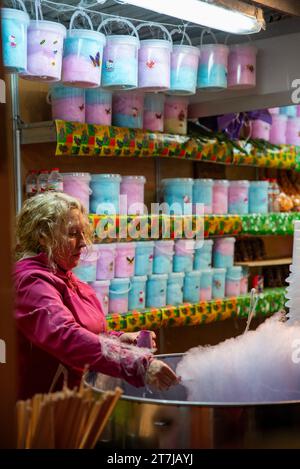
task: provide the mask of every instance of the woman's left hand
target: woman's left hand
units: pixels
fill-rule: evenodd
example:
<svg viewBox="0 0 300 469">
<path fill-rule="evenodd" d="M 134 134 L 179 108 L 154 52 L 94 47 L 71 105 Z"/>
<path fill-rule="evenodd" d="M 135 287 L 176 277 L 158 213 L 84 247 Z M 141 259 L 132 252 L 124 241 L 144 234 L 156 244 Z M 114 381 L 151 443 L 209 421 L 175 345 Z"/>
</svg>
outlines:
<svg viewBox="0 0 300 469">
<path fill-rule="evenodd" d="M 126 343 L 130 344 L 135 345 L 137 344 L 138 336 L 139 338 L 140 331 L 136 332 L 126 332 L 119 336 L 120 341 Z M 156 341 L 156 335 L 153 331 L 149 331 L 151 332 L 151 336 L 152 342 L 151 349 L 155 349 L 157 348 Z"/>
</svg>

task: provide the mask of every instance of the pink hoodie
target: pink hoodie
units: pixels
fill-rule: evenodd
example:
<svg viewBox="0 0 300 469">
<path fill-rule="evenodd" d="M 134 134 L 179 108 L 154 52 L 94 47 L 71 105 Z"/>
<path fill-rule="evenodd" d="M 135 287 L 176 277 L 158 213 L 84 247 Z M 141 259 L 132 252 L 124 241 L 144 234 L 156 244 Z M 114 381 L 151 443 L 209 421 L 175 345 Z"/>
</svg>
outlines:
<svg viewBox="0 0 300 469">
<path fill-rule="evenodd" d="M 105 318 L 99 302 L 92 288 L 78 279 L 71 271 L 65 272 L 61 270 L 54 272 L 50 269 L 46 255 L 42 253 L 35 256 L 21 260 L 16 263 L 14 279 L 15 279 L 16 299 L 15 315 L 19 336 L 19 399 L 25 399 L 36 393 L 48 392 L 57 369 L 60 363 L 68 369 L 68 385 L 72 387 L 79 384 L 83 369 L 86 364 L 93 370 L 124 379 L 138 387 L 144 385 L 145 374 L 152 357 L 150 353 L 133 346 L 122 344 L 118 339 L 119 333 L 107 332 Z"/>
</svg>

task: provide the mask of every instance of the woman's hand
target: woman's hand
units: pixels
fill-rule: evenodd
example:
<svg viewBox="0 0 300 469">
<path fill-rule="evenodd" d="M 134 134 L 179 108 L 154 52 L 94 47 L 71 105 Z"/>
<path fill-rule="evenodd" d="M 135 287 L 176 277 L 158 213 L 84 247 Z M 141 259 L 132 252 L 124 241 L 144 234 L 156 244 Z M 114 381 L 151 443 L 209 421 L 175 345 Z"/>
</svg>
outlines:
<svg viewBox="0 0 300 469">
<path fill-rule="evenodd" d="M 134 345 L 138 344 L 137 343 L 138 338 L 141 331 L 137 331 L 139 332 L 126 332 L 119 336 L 119 340 L 122 342 Z M 152 345 L 151 343 L 151 349 L 157 349 L 156 340 L 156 335 L 153 331 L 149 331 L 151 332 Z"/>
<path fill-rule="evenodd" d="M 178 384 L 180 381 L 180 379 L 170 367 L 165 363 L 163 361 L 155 359 L 151 361 L 146 374 L 146 383 L 154 386 L 161 390 L 168 389 L 172 385 Z"/>
</svg>

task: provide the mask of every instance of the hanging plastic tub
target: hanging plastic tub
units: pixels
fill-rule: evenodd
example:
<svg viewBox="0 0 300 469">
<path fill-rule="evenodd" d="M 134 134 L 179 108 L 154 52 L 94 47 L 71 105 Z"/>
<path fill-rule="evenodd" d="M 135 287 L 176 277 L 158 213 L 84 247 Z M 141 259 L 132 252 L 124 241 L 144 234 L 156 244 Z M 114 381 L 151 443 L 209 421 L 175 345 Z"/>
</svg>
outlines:
<svg viewBox="0 0 300 469">
<path fill-rule="evenodd" d="M 172 272 L 173 261 L 174 251 L 174 240 L 160 240 L 155 242 L 154 250 L 153 271 L 154 274 L 168 274 Z"/>
<path fill-rule="evenodd" d="M 135 276 L 151 275 L 153 272 L 154 245 L 155 245 L 154 241 L 140 241 L 136 243 L 135 260 Z"/>
<path fill-rule="evenodd" d="M 228 268 L 233 266 L 234 262 L 234 254 L 235 238 L 227 237 L 229 238 L 224 238 L 216 239 L 214 244 L 213 257 L 213 266 L 216 268 Z"/>
<path fill-rule="evenodd" d="M 286 135 L 286 144 L 300 146 L 300 117 L 291 117 L 293 118 L 288 118 L 287 124 Z"/>
<path fill-rule="evenodd" d="M 112 243 L 107 244 L 101 243 L 101 244 L 95 244 L 98 254 L 97 267 L 96 280 L 110 280 L 114 278 L 115 268 L 116 244 Z"/>
<path fill-rule="evenodd" d="M 130 242 L 126 243 L 122 242 L 123 243 L 117 243 L 116 246 L 115 269 L 115 277 L 118 278 L 130 277 L 134 276 L 135 268 L 135 242 Z"/>
<path fill-rule="evenodd" d="M 199 271 L 193 271 L 191 272 L 187 272 L 185 275 L 184 283 L 183 298 L 184 302 L 188 302 L 194 304 L 199 303 L 200 297 L 200 288 L 201 272 Z"/>
<path fill-rule="evenodd" d="M 146 180 L 145 176 L 123 176 L 120 187 L 120 214 L 137 215 L 144 215 L 144 191 Z"/>
<path fill-rule="evenodd" d="M 197 213 L 197 204 L 200 204 L 204 206 L 204 214 L 211 214 L 213 210 L 212 208 L 213 186 L 213 179 L 194 179 L 193 192 L 193 213 L 195 214 Z M 198 210 L 199 214 L 202 210 Z"/>
<path fill-rule="evenodd" d="M 108 315 L 109 299 L 109 292 L 110 280 L 98 280 L 100 281 L 91 282 L 90 285 L 94 290 L 103 310 L 105 316 Z"/>
<path fill-rule="evenodd" d="M 97 261 L 98 255 L 97 250 L 92 246 L 88 248 L 81 254 L 79 264 L 73 269 L 73 273 L 81 280 L 85 282 L 95 282 L 96 280 Z"/>
<path fill-rule="evenodd" d="M 136 277 L 132 277 L 131 280 L 131 288 L 129 292 L 128 299 L 128 309 L 131 310 L 140 310 L 145 308 L 146 294 L 146 288 L 147 276 L 138 276 Z"/>
<path fill-rule="evenodd" d="M 188 105 L 188 98 L 184 97 L 176 96 L 166 96 L 165 102 L 164 115 L 164 130 L 166 133 L 170 133 L 182 135 L 187 135 L 187 127 Z"/>
<path fill-rule="evenodd" d="M 172 38 L 168 30 L 162 25 L 154 23 L 145 23 L 140 25 L 136 28 L 138 31 L 142 28 L 146 27 L 150 28 L 154 27 L 159 28 L 163 33 L 166 39 L 148 39 L 140 41 L 140 47 L 138 55 L 138 87 L 144 91 L 164 91 L 170 89 L 170 69 L 172 45 Z"/>
<path fill-rule="evenodd" d="M 130 290 L 131 286 L 130 279 L 128 278 L 116 278 L 111 280 L 109 292 L 109 314 L 125 314 L 128 310 L 128 294 Z"/>
<path fill-rule="evenodd" d="M 135 27 L 129 20 L 122 19 L 122 23 L 126 24 L 132 30 L 134 35 L 106 35 L 106 45 L 103 53 L 102 76 L 102 86 L 114 90 L 127 90 L 137 88 L 138 84 L 138 50 L 140 46 L 139 36 Z M 99 31 L 109 23 L 114 22 L 120 22 L 117 18 L 113 19 L 107 18 L 99 25 L 97 31 Z"/>
<path fill-rule="evenodd" d="M 85 208 L 88 214 L 89 212 L 90 185 L 91 177 L 90 173 L 62 173 L 63 179 L 63 187 L 65 193 L 80 200 L 80 201 Z"/>
<path fill-rule="evenodd" d="M 237 181 L 229 181 L 228 198 L 228 212 L 231 214 L 239 214 L 241 215 L 249 213 L 249 181 L 245 180 L 241 180 Z"/>
<path fill-rule="evenodd" d="M 114 126 L 130 128 L 137 128 L 141 129 L 143 126 L 143 109 L 144 97 L 143 93 L 136 91 L 132 91 L 130 92 L 122 92 L 114 93 L 113 98 L 113 114 L 112 121 Z"/>
<path fill-rule="evenodd" d="M 174 272 L 169 274 L 167 282 L 167 305 L 172 305 L 176 306 L 182 304 L 183 302 L 183 290 L 184 280 L 185 274 L 182 272 Z"/>
<path fill-rule="evenodd" d="M 154 274 L 149 276 L 146 286 L 146 308 L 161 308 L 166 306 L 167 284 L 168 274 Z"/>
<path fill-rule="evenodd" d="M 227 214 L 228 212 L 228 193 L 229 181 L 227 180 L 214 180 L 213 189 L 213 213 L 216 214 Z"/>
<path fill-rule="evenodd" d="M 165 203 L 164 210 L 165 214 L 176 215 L 192 215 L 192 205 L 193 187 L 194 181 L 190 178 L 168 178 L 161 180 L 161 188 L 163 197 L 164 205 Z"/>
<path fill-rule="evenodd" d="M 84 123 L 85 121 L 85 93 L 84 89 L 80 88 L 71 87 L 67 87 L 61 84 L 55 84 L 51 86 L 51 87 L 47 96 L 47 102 L 51 104 L 52 114 L 52 120 L 61 120 Z"/>
<path fill-rule="evenodd" d="M 162 94 L 146 93 L 144 99 L 143 127 L 144 129 L 149 130 L 153 132 L 164 132 L 164 108 L 165 96 Z"/>
<path fill-rule="evenodd" d="M 72 15 L 64 46 L 62 68 L 62 80 L 64 84 L 71 86 L 90 88 L 99 87 L 101 80 L 102 61 L 103 53 L 103 48 L 106 42 L 104 34 L 94 31 L 91 20 L 87 14 L 82 10 L 78 10 Z M 83 16 L 88 22 L 90 29 L 74 29 L 73 24 L 76 17 Z"/>
<path fill-rule="evenodd" d="M 43 20 L 41 8 L 37 6 L 36 9 L 36 20 L 30 21 L 27 33 L 27 68 L 26 72 L 21 74 L 22 78 L 30 80 L 37 80 L 49 82 L 56 82 L 61 80 L 63 45 L 66 34 L 66 28 L 62 24 Z"/>
<path fill-rule="evenodd" d="M 119 200 L 121 177 L 119 174 L 93 174 L 91 178 L 91 188 L 90 207 L 91 213 L 99 214 L 114 215 L 119 214 Z"/>
<path fill-rule="evenodd" d="M 240 295 L 240 287 L 242 276 L 242 267 L 240 266 L 235 266 L 228 268 L 226 274 L 226 278 L 225 291 L 226 297 L 236 297 Z"/>
<path fill-rule="evenodd" d="M 189 37 L 185 32 L 174 29 L 171 33 L 171 37 L 176 33 L 182 34 L 182 41 L 186 38 L 188 45 L 181 44 L 177 45 L 173 44 L 173 50 L 171 54 L 171 83 L 170 90 L 168 90 L 168 94 L 183 95 L 192 95 L 196 93 L 197 77 L 200 53 L 199 48 L 193 46 Z"/>
<path fill-rule="evenodd" d="M 227 88 L 228 58 L 229 50 L 228 46 L 218 44 L 215 35 L 211 32 L 209 32 L 215 40 L 215 44 L 209 44 L 203 45 L 203 37 L 207 30 L 203 30 L 201 34 L 200 56 L 197 80 L 197 88 L 204 89 L 211 91 L 215 91 L 225 89 Z"/>
<path fill-rule="evenodd" d="M 22 10 L 7 8 L 1 8 L 0 12 L 1 20 L 2 42 L 3 63 L 5 67 L 5 71 L 9 73 L 14 73 L 25 72 L 27 68 L 27 29 L 30 22 L 30 18 L 27 12 L 24 4 L 21 0 L 17 0 L 18 4 L 21 6 Z"/>
<path fill-rule="evenodd" d="M 243 89 L 254 88 L 256 85 L 256 63 L 257 49 L 255 46 L 248 43 L 249 44 L 241 44 L 231 45 L 229 49 L 228 64 L 228 88 L 233 89 Z"/>
<path fill-rule="evenodd" d="M 96 89 L 89 89 L 85 90 L 85 119 L 86 123 L 98 125 L 111 126 L 112 120 L 112 92 L 99 88 Z"/>
<path fill-rule="evenodd" d="M 286 144 L 286 139 L 287 119 L 288 119 L 287 115 L 284 115 L 280 114 L 278 115 L 273 115 L 272 118 L 272 125 L 270 131 L 270 135 L 269 139 L 270 143 L 274 144 L 275 145 L 282 145 Z"/>
</svg>

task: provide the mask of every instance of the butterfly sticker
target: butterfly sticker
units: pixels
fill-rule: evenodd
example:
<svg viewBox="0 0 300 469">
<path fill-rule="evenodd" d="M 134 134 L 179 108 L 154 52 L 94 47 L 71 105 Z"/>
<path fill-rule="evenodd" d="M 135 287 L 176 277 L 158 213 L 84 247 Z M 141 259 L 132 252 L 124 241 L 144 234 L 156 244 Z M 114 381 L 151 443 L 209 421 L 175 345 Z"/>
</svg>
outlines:
<svg viewBox="0 0 300 469">
<path fill-rule="evenodd" d="M 114 61 L 110 59 L 108 59 L 105 64 L 105 67 L 107 71 L 112 71 L 114 67 Z"/>
<path fill-rule="evenodd" d="M 40 45 L 44 45 L 46 42 L 46 41 L 44 38 L 41 42 L 40 40 Z"/>
<path fill-rule="evenodd" d="M 53 44 L 57 44 L 58 42 L 58 40 L 55 40 L 54 42 L 53 40 Z"/>
<path fill-rule="evenodd" d="M 109 272 L 112 272 L 114 269 L 114 262 L 112 262 L 114 261 L 110 262 L 109 266 L 109 270 L 108 268 Z"/>
<path fill-rule="evenodd" d="M 190 198 L 186 195 L 182 197 L 184 198 L 183 199 L 184 203 L 190 203 Z"/>
<path fill-rule="evenodd" d="M 90 58 L 95 68 L 96 67 L 100 67 L 100 52 L 97 52 L 96 57 L 95 55 L 95 59 L 91 54 L 90 57 Z"/>
<path fill-rule="evenodd" d="M 138 115 L 138 108 L 134 107 L 132 107 L 132 115 L 133 117 L 137 117 Z"/>
<path fill-rule="evenodd" d="M 111 113 L 111 108 L 106 109 L 105 107 L 105 111 L 107 115 L 110 115 Z"/>
<path fill-rule="evenodd" d="M 16 41 L 16 37 L 14 35 L 10 35 L 9 38 L 9 40 L 10 46 L 15 48 L 17 45 Z"/>
<path fill-rule="evenodd" d="M 146 62 L 146 66 L 150 69 L 154 68 L 155 62 L 154 60 L 151 60 Z"/>
<path fill-rule="evenodd" d="M 129 264 L 133 264 L 135 258 L 133 256 L 132 258 L 126 257 L 127 260 Z"/>
<path fill-rule="evenodd" d="M 158 114 L 159 113 L 155 113 L 155 117 L 158 119 L 161 119 L 162 117 L 162 113 Z"/>
<path fill-rule="evenodd" d="M 85 104 L 83 104 L 79 106 L 79 110 L 82 111 L 83 111 L 85 106 L 83 105 Z"/>
<path fill-rule="evenodd" d="M 144 303 L 144 293 L 145 292 L 141 291 L 139 293 L 139 303 Z"/>
<path fill-rule="evenodd" d="M 246 66 L 247 70 L 248 70 L 252 73 L 254 73 L 255 68 L 254 67 L 252 64 L 247 64 Z"/>
<path fill-rule="evenodd" d="M 214 286 L 219 289 L 220 287 L 221 289 L 221 282 L 218 280 L 214 280 Z"/>
</svg>

